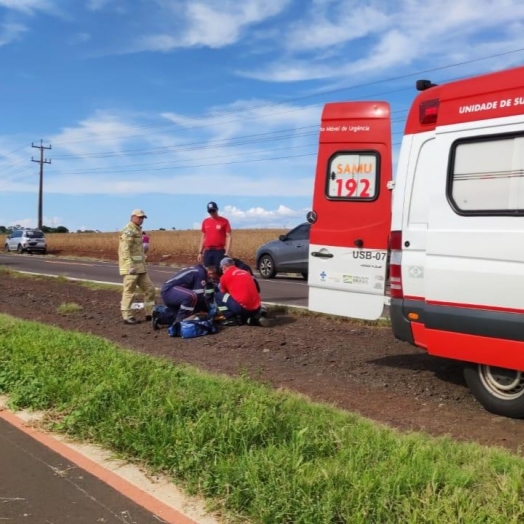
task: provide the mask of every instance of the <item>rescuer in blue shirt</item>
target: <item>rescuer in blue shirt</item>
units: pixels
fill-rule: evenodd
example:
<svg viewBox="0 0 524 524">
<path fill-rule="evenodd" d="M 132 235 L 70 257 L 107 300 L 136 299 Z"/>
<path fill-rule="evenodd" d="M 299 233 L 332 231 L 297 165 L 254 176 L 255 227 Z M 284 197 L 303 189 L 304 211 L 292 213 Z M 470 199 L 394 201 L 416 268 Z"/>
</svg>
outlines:
<svg viewBox="0 0 524 524">
<path fill-rule="evenodd" d="M 217 279 L 217 269 L 213 266 L 205 267 L 199 264 L 194 266 L 184 268 L 175 274 L 168 280 L 164 284 L 161 289 L 161 297 L 165 305 L 176 313 L 175 323 L 181 321 L 196 312 L 203 311 L 208 311 L 209 307 L 206 292 L 209 288 L 208 284 Z"/>
</svg>

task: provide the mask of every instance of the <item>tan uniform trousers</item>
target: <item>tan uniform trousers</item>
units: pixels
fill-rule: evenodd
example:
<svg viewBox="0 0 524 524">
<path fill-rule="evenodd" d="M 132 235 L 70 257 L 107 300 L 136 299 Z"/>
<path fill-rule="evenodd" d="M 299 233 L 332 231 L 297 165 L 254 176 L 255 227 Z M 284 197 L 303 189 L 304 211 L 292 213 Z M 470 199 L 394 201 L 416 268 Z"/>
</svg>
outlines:
<svg viewBox="0 0 524 524">
<path fill-rule="evenodd" d="M 156 290 L 148 274 L 146 273 L 138 273 L 140 274 L 129 275 L 125 275 L 123 279 L 123 291 L 121 305 L 122 316 L 124 320 L 128 319 L 133 316 L 133 311 L 131 308 L 137 287 L 144 293 L 144 311 L 146 315 L 151 315 L 155 304 L 155 300 Z"/>
</svg>

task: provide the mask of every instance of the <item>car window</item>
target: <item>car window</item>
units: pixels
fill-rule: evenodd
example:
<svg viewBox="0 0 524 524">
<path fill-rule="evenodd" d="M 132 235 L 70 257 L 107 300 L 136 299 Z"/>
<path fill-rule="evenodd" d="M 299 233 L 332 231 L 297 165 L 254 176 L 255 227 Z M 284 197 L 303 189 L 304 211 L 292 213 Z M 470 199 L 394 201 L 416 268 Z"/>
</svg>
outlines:
<svg viewBox="0 0 524 524">
<path fill-rule="evenodd" d="M 302 224 L 296 228 L 288 233 L 287 238 L 287 240 L 309 240 L 310 224 Z"/>
<path fill-rule="evenodd" d="M 16 231 L 12 233 L 11 238 L 17 238 L 21 237 L 21 231 Z"/>
<path fill-rule="evenodd" d="M 40 231 L 26 231 L 25 234 L 26 237 L 31 238 L 44 238 L 44 233 Z"/>
</svg>

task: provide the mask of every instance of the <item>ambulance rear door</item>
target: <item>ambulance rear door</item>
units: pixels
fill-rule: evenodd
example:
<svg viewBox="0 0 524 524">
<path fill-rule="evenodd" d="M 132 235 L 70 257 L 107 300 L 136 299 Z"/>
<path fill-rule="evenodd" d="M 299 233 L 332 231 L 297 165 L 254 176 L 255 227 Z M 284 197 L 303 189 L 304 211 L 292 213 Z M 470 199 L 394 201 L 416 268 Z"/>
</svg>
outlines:
<svg viewBox="0 0 524 524">
<path fill-rule="evenodd" d="M 313 311 L 365 319 L 378 319 L 384 310 L 388 260 L 388 239 L 391 221 L 391 183 L 392 175 L 390 106 L 385 102 L 348 102 L 327 104 L 322 115 L 312 211 L 307 215 L 311 226 L 309 254 L 309 309 Z"/>
</svg>

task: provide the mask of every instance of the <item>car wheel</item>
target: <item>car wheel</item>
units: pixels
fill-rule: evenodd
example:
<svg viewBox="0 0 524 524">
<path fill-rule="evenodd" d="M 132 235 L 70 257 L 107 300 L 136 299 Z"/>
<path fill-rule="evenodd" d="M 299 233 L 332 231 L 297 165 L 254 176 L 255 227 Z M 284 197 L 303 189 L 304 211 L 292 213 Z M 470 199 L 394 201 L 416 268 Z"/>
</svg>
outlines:
<svg viewBox="0 0 524 524">
<path fill-rule="evenodd" d="M 306 280 L 308 280 L 308 274 L 306 271 L 305 273 L 301 273 L 302 277 Z"/>
<path fill-rule="evenodd" d="M 10 252 L 9 246 L 7 242 L 4 247 L 5 252 Z"/>
<path fill-rule="evenodd" d="M 480 364 L 466 364 L 464 371 L 464 377 L 473 395 L 480 404 L 487 410 L 498 415 L 514 418 L 524 418 L 524 372 L 486 365 Z"/>
<path fill-rule="evenodd" d="M 42 252 L 43 255 L 46 255 L 47 253 L 47 249 L 43 249 Z"/>
<path fill-rule="evenodd" d="M 19 244 L 17 250 L 18 253 L 20 254 L 24 253 L 24 250 L 21 244 Z"/>
<path fill-rule="evenodd" d="M 259 258 L 258 269 L 262 278 L 266 279 L 270 279 L 275 277 L 276 273 L 275 266 L 273 258 L 270 255 L 266 254 Z"/>
</svg>

